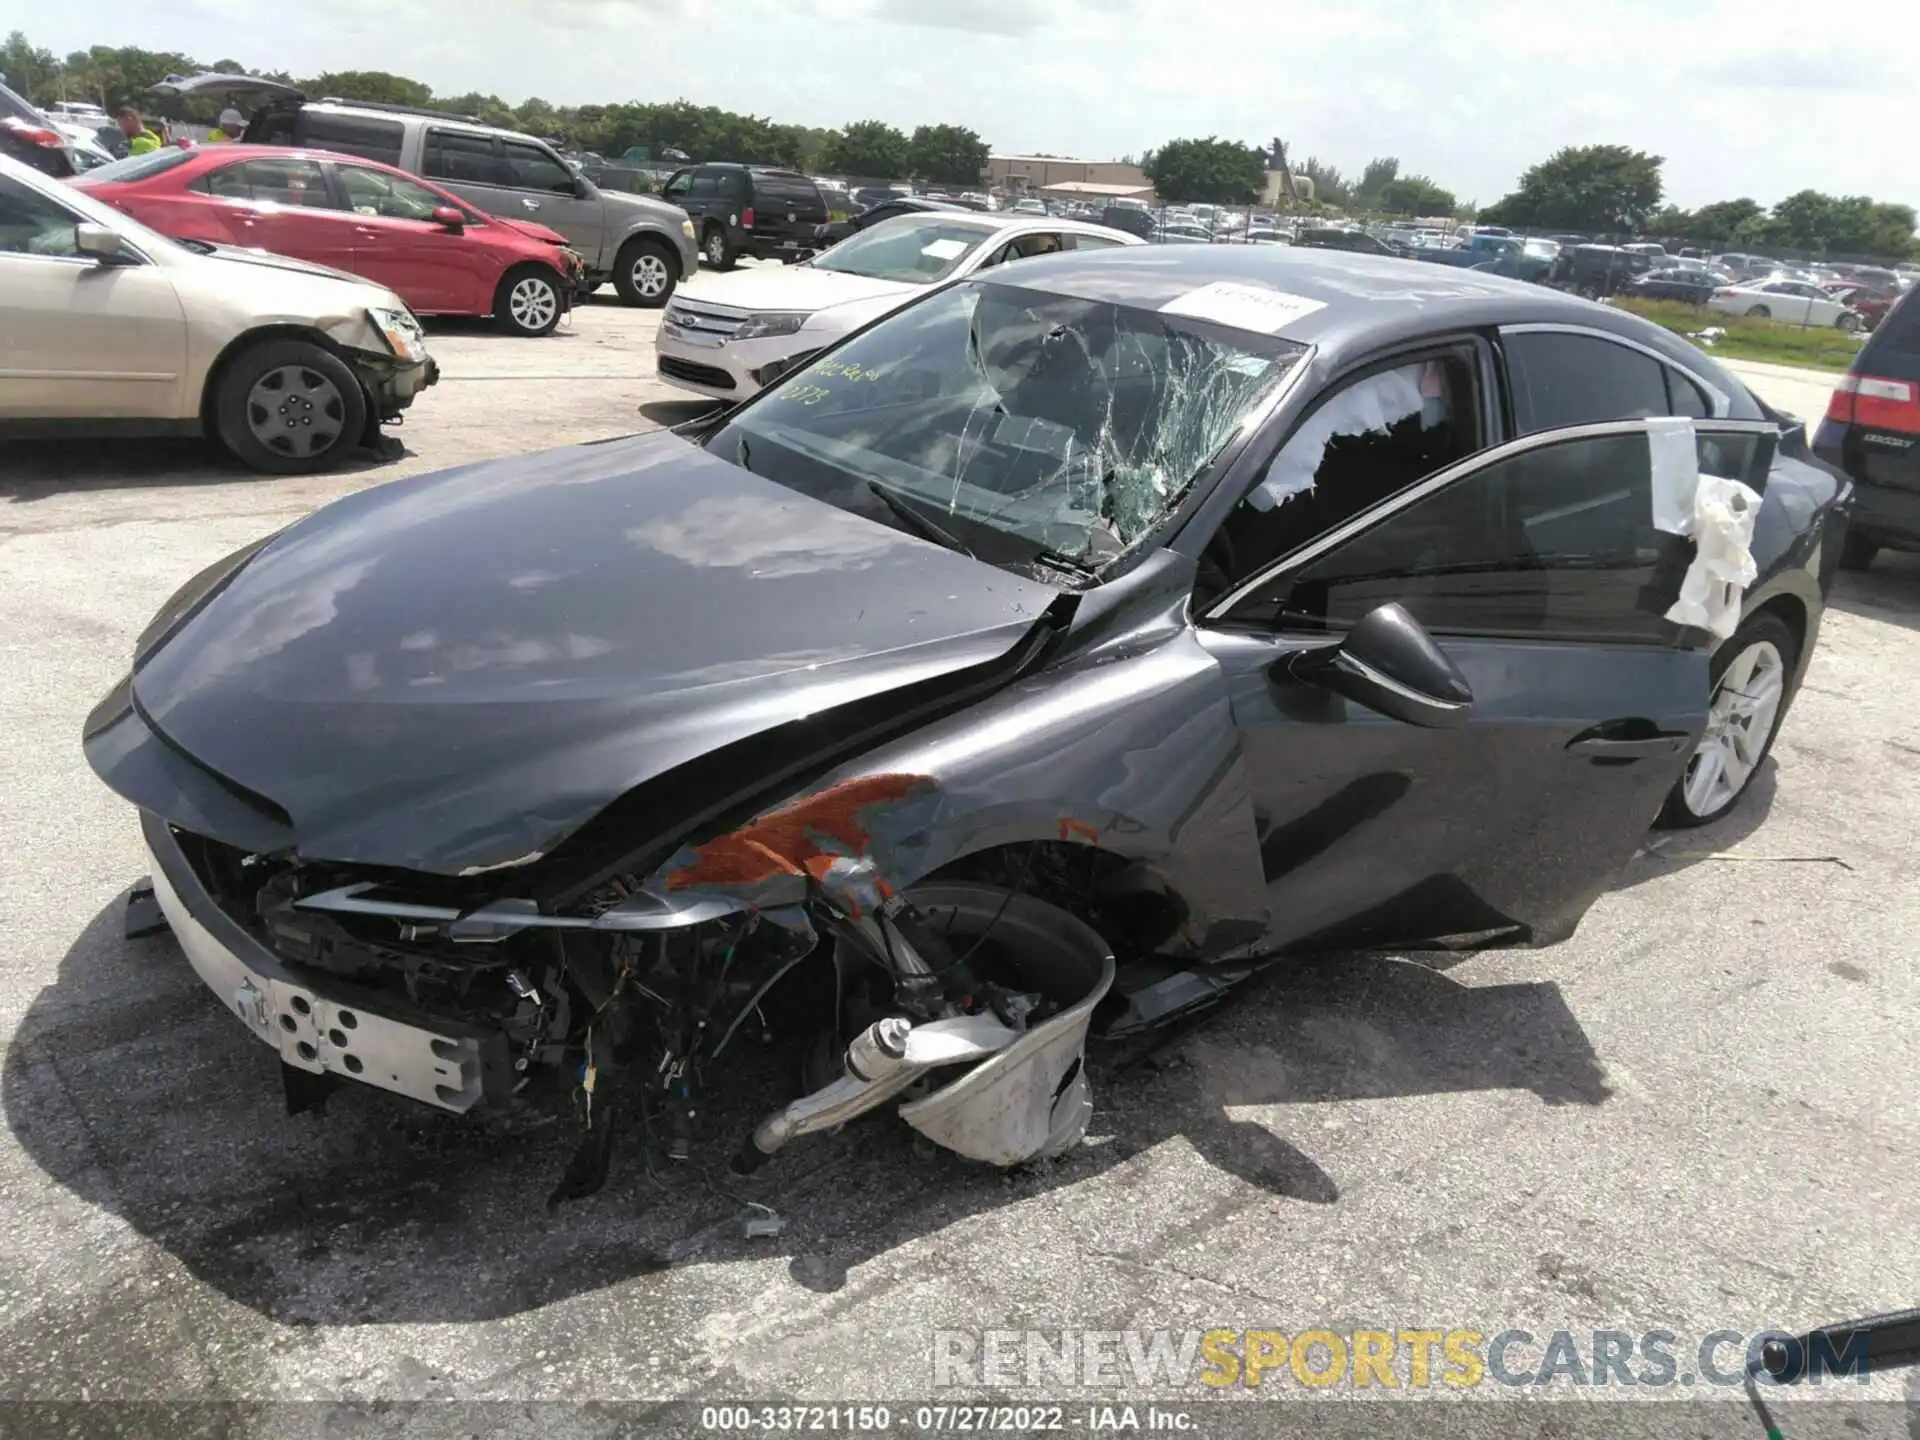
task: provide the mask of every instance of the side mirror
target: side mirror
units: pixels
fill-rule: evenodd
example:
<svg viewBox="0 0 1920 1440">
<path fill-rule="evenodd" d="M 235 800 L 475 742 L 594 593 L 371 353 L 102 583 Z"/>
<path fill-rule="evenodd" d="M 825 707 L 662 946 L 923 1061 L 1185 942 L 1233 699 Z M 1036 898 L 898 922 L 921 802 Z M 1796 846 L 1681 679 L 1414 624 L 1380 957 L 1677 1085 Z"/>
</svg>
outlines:
<svg viewBox="0 0 1920 1440">
<path fill-rule="evenodd" d="M 438 206 L 430 213 L 433 222 L 454 233 L 463 232 L 466 222 L 466 216 L 458 209 L 451 206 Z"/>
<path fill-rule="evenodd" d="M 591 182 L 583 175 L 575 175 L 573 183 L 573 193 L 576 198 L 583 199 L 593 199 L 596 192 Z"/>
<path fill-rule="evenodd" d="M 1358 621 L 1339 644 L 1295 655 L 1289 663 L 1289 672 L 1299 679 L 1323 687 L 1391 718 L 1427 728 L 1456 728 L 1464 725 L 1472 713 L 1473 695 L 1463 676 L 1427 633 L 1400 605 L 1389 603 L 1374 610 Z"/>
<path fill-rule="evenodd" d="M 108 264 L 117 263 L 124 255 L 123 241 L 118 232 L 106 225 L 83 222 L 75 226 L 75 247 L 80 254 L 94 258 Z"/>
</svg>

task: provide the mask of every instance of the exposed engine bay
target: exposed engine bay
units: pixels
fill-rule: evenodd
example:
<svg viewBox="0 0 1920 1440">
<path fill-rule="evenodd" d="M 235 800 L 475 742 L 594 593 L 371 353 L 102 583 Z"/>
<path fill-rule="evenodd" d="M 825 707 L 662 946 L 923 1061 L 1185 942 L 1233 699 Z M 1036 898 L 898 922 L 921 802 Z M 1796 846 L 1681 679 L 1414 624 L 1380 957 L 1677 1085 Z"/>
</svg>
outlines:
<svg viewBox="0 0 1920 1440">
<path fill-rule="evenodd" d="M 633 1124 L 670 1161 L 692 1156 L 711 1087 L 722 1082 L 733 1047 L 778 1033 L 799 1043 L 798 1099 L 769 1112 L 737 1143 L 732 1169 L 749 1174 L 788 1144 L 890 1103 L 927 1139 L 975 1160 L 1006 1167 L 1058 1154 L 1080 1141 L 1093 1109 L 1083 1058 L 1090 1024 L 1114 984 L 1115 959 L 1099 932 L 1052 899 L 1094 894 L 1099 856 L 1083 847 L 1028 845 L 865 904 L 846 886 L 804 879 L 798 898 L 771 906 L 644 889 L 639 876 L 615 875 L 561 916 L 501 901 L 477 907 L 419 891 L 428 876 L 375 880 L 339 867 L 251 854 L 165 826 L 206 897 L 279 962 L 290 983 L 242 978 L 234 1007 L 285 1059 L 290 1109 L 309 1108 L 349 1077 L 452 1111 L 571 1108 L 581 1140 L 549 1203 L 587 1197 L 604 1185 L 617 1133 Z M 205 979 L 223 989 L 198 956 L 180 886 L 159 879 L 160 904 Z"/>
</svg>

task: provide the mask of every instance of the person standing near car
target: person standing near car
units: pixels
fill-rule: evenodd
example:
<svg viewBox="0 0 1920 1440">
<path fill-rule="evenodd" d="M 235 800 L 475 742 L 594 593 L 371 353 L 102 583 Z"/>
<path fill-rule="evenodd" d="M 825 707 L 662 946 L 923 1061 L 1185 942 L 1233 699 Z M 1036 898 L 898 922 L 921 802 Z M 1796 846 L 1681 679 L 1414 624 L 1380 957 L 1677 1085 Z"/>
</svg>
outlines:
<svg viewBox="0 0 1920 1440">
<path fill-rule="evenodd" d="M 239 110 L 229 107 L 220 113 L 218 124 L 208 135 L 206 143 L 237 142 L 242 138 L 246 125 L 246 120 Z"/>
<path fill-rule="evenodd" d="M 128 155 L 139 155 L 158 150 L 161 145 L 160 137 L 145 125 L 138 111 L 130 106 L 122 106 L 116 116 L 119 129 L 126 138 Z"/>
</svg>

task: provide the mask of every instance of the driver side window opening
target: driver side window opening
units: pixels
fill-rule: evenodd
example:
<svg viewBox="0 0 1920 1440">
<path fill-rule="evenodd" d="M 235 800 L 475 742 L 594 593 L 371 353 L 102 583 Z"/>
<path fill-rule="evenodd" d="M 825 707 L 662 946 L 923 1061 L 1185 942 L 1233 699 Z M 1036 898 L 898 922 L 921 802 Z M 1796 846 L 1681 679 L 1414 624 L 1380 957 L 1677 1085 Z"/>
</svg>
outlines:
<svg viewBox="0 0 1920 1440">
<path fill-rule="evenodd" d="M 1379 367 L 1342 384 L 1306 415 L 1209 543 L 1201 561 L 1194 605 L 1199 611 L 1232 588 L 1331 529 L 1484 447 L 1471 349 L 1461 347 Z"/>
</svg>

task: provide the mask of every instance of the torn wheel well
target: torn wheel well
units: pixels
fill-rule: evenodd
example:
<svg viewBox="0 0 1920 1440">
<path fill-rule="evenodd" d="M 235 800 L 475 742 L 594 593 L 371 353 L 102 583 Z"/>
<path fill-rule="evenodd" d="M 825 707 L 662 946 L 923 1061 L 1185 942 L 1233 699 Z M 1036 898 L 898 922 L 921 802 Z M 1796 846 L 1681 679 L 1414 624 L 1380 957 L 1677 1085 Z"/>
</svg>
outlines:
<svg viewBox="0 0 1920 1440">
<path fill-rule="evenodd" d="M 1039 840 L 997 846 L 963 856 L 916 882 L 916 886 L 954 880 L 978 881 L 1042 898 L 1079 919 L 1098 932 L 1118 956 L 1150 954 L 1176 935 L 1188 918 L 1188 904 L 1151 866 L 1090 844 L 1071 841 Z"/>
<path fill-rule="evenodd" d="M 1793 634 L 1798 655 L 1804 656 L 1806 652 L 1807 627 L 1809 618 L 1806 605 L 1799 597 L 1789 593 L 1773 596 L 1752 613 L 1771 613 L 1779 616 Z"/>
</svg>

